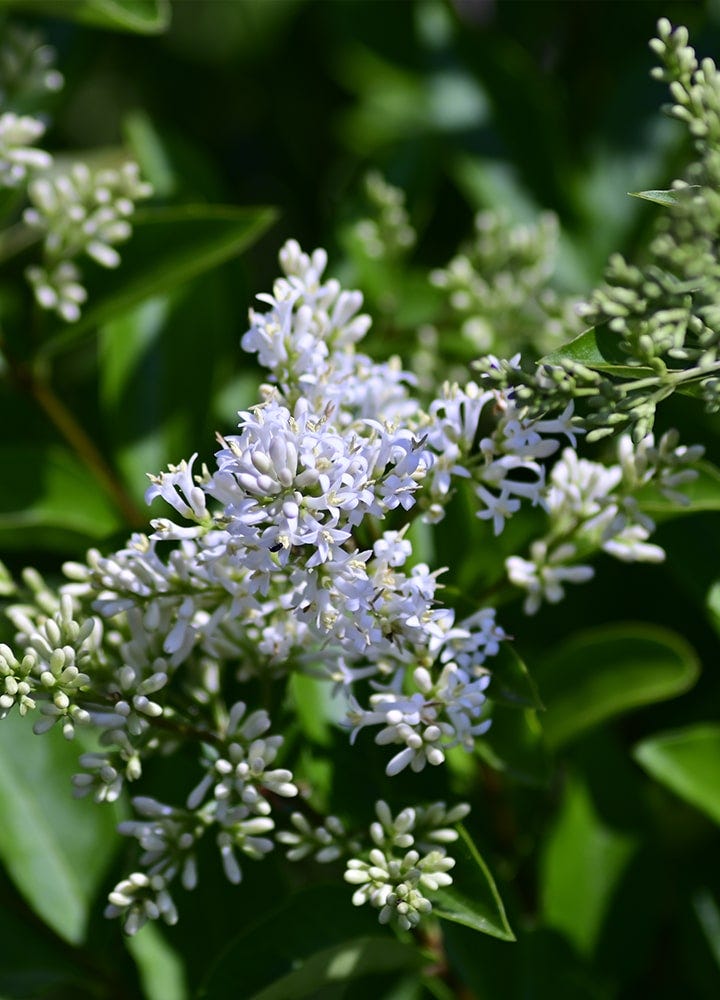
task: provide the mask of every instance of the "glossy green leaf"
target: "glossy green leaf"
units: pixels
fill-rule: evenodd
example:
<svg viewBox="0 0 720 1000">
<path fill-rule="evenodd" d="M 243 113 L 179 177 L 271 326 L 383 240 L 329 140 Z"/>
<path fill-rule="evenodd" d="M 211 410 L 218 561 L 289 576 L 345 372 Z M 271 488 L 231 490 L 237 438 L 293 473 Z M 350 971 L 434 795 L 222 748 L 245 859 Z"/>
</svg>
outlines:
<svg viewBox="0 0 720 1000">
<path fill-rule="evenodd" d="M 77 344 L 99 326 L 146 299 L 184 286 L 188 281 L 238 255 L 260 237 L 276 218 L 276 212 L 269 208 L 240 208 L 206 205 L 186 205 L 172 208 L 151 208 L 139 210 L 133 220 L 133 237 L 121 250 L 122 264 L 114 271 L 87 264 L 86 279 L 89 297 L 87 308 L 78 322 L 70 326 L 58 323 L 52 330 L 40 353 L 50 356 Z"/>
<path fill-rule="evenodd" d="M 720 823 L 720 724 L 706 723 L 661 733 L 642 741 L 634 748 L 633 755 L 640 765 L 654 778 L 679 796 L 706 813 L 715 823 Z"/>
<path fill-rule="evenodd" d="M 511 645 L 507 642 L 502 642 L 499 651 L 488 663 L 491 674 L 491 683 L 488 689 L 488 695 L 492 701 L 506 705 L 524 708 L 542 709 L 543 707 L 534 682 L 525 664 Z"/>
<path fill-rule="evenodd" d="M 549 353 L 541 359 L 540 364 L 558 364 L 565 360 L 573 361 L 595 370 L 618 376 L 639 378 L 656 374 L 652 369 L 629 364 L 628 357 L 620 348 L 620 337 L 610 329 L 608 324 L 603 324 L 597 327 L 592 327 L 561 347 Z"/>
<path fill-rule="evenodd" d="M 300 1000 L 318 995 L 318 991 L 333 984 L 338 985 L 369 975 L 400 971 L 421 966 L 423 957 L 414 946 L 390 938 L 376 936 L 357 938 L 318 952 L 305 959 L 300 967 L 277 980 L 271 985 L 252 996 L 251 1000 Z"/>
<path fill-rule="evenodd" d="M 157 34 L 165 30 L 170 22 L 171 9 L 169 0 L 0 0 L 0 6 L 16 9 L 22 14 L 37 13 L 74 21 L 106 29 L 124 31 L 142 34 Z"/>
<path fill-rule="evenodd" d="M 90 908 L 108 865 L 118 845 L 115 808 L 100 808 L 89 799 L 76 800 L 72 796 L 71 776 L 78 771 L 77 758 L 83 747 L 64 740 L 58 730 L 42 736 L 34 736 L 30 719 L 12 713 L 0 725 L 0 860 L 20 892 L 38 915 L 62 938 L 76 945 L 84 939 Z"/>
<path fill-rule="evenodd" d="M 450 852 L 456 863 L 453 873 L 453 884 L 437 892 L 433 898 L 433 910 L 440 918 L 465 925 L 483 933 L 507 941 L 514 941 L 515 937 L 508 922 L 503 904 L 491 874 L 467 831 L 460 825 L 458 841 L 452 845 Z"/>
<path fill-rule="evenodd" d="M 126 945 L 136 963 L 146 1000 L 186 1000 L 190 995 L 186 981 L 182 960 L 166 941 L 157 925 L 151 922 L 144 927 L 142 933 L 127 938 Z"/>
<path fill-rule="evenodd" d="M 104 538 L 119 528 L 122 522 L 111 500 L 84 465 L 70 452 L 61 447 L 36 444 L 2 444 L 0 448 L 0 462 L 5 470 L 13 470 L 0 493 L 0 544 L 7 548 L 57 543 L 61 547 L 71 539 L 83 539 L 86 543 Z"/>
<path fill-rule="evenodd" d="M 692 687 L 698 677 L 699 665 L 693 649 L 677 634 L 658 626 L 641 623 L 620 623 L 601 627 L 576 634 L 548 653 L 535 671 L 538 688 L 547 709 L 542 718 L 547 743 L 554 748 L 559 748 L 605 720 L 638 707 L 677 696 Z"/>
<path fill-rule="evenodd" d="M 542 910 L 546 924 L 563 932 L 581 953 L 590 955 L 597 943 L 614 891 L 638 845 L 637 838 L 614 829 L 600 818 L 586 787 L 578 779 L 570 779 L 566 785 L 560 811 L 545 841 L 541 878 Z"/>
</svg>

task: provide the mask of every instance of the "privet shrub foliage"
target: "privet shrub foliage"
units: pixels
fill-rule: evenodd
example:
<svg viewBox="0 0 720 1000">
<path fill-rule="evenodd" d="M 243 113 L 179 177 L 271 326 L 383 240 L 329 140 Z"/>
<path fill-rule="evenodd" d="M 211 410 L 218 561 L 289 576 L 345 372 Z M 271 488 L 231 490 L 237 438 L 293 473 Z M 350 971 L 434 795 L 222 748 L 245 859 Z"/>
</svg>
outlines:
<svg viewBox="0 0 720 1000">
<path fill-rule="evenodd" d="M 0 854 L 8 876 L 2 885 L 0 989 L 4 996 L 293 997 L 615 997 L 643 988 L 660 997 L 684 980 L 690 959 L 656 952 L 669 927 L 683 929 L 699 995 L 712 995 L 720 980 L 718 866 L 680 865 L 670 893 L 657 873 L 685 852 L 699 856 L 720 817 L 720 729 L 714 704 L 680 728 L 670 706 L 649 730 L 612 725 L 614 717 L 681 695 L 698 681 L 699 659 L 682 628 L 669 627 L 648 599 L 667 562 L 683 564 L 683 536 L 657 526 L 678 519 L 714 533 L 720 473 L 705 455 L 720 402 L 720 72 L 689 45 L 687 30 L 662 18 L 650 46 L 671 99 L 665 110 L 691 136 L 690 160 L 669 189 L 635 192 L 655 205 L 650 230 L 632 256 L 611 255 L 601 284 L 571 293 L 553 281 L 562 233 L 552 213 L 521 225 L 497 204 L 477 214 L 471 236 L 453 253 L 427 267 L 412 255 L 419 238 L 403 192 L 375 170 L 367 174 L 365 216 L 345 219 L 334 235 L 335 255 L 286 239 L 279 250 L 279 278 L 255 299 L 241 343 L 248 375 L 217 396 L 224 412 L 182 422 L 178 445 L 164 395 L 196 417 L 213 393 L 202 357 L 212 350 L 212 303 L 188 298 L 187 282 L 245 250 L 275 219 L 272 209 L 240 209 L 173 198 L 172 153 L 146 116 L 130 117 L 130 150 L 50 153 L 44 134 L 64 83 L 50 47 L 26 25 L 4 24 L 0 57 L 0 133 L 3 378 L 55 435 L 24 434 L 4 447 L 8 478 L 41 468 L 43 489 L 5 517 L 7 543 L 36 549 L 39 568 L 3 570 L 4 640 L 0 646 Z M 163 4 L 98 3 L 56 8 L 113 29 L 159 32 L 169 13 Z M 158 452 L 142 435 L 132 403 L 165 421 L 176 461 L 150 473 L 145 516 L 129 472 Z M 119 426 L 110 449 L 66 392 L 98 356 L 101 398 Z M 152 364 L 145 398 L 133 393 L 133 374 Z M 446 7 L 424 3 L 422 15 L 448 27 Z M 606 582 L 634 580 L 617 608 Z M 214 456 L 202 432 L 215 419 L 221 427 Z M 698 596 L 717 618 L 717 589 Z"/>
</svg>

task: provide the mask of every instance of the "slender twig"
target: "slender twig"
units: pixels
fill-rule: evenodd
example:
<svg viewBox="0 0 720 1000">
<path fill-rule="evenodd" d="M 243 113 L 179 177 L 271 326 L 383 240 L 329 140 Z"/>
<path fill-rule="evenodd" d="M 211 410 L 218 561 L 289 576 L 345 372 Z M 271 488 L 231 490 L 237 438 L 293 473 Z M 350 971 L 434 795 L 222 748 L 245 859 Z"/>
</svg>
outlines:
<svg viewBox="0 0 720 1000">
<path fill-rule="evenodd" d="M 54 391 L 48 382 L 39 378 L 27 368 L 7 359 L 17 384 L 31 395 L 53 424 L 111 499 L 131 527 L 143 527 L 147 522 L 147 518 L 137 505 L 95 444 L 65 404 Z"/>
</svg>

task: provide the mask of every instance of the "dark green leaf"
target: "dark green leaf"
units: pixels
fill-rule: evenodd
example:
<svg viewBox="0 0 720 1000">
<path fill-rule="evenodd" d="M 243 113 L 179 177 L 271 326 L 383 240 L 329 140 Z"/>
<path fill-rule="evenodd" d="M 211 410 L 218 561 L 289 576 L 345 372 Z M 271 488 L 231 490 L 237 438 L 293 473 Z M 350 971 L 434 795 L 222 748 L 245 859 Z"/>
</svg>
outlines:
<svg viewBox="0 0 720 1000">
<path fill-rule="evenodd" d="M 679 635 L 659 626 L 641 623 L 623 623 L 604 626 L 576 634 L 550 652 L 539 665 L 535 673 L 539 690 L 547 709 L 543 717 L 543 726 L 549 746 L 558 748 L 609 718 L 638 707 L 677 696 L 692 687 L 698 677 L 699 665 L 694 651 Z"/>
<path fill-rule="evenodd" d="M 524 663 L 510 643 L 502 642 L 497 655 L 491 658 L 488 663 L 492 679 L 488 691 L 489 697 L 495 702 L 510 706 L 538 709 L 542 710 L 543 706 L 534 683 Z"/>
<path fill-rule="evenodd" d="M 578 779 L 567 781 L 560 812 L 546 839 L 541 876 L 542 908 L 547 925 L 562 931 L 582 954 L 591 954 L 599 938 L 614 890 L 638 845 L 637 838 L 614 829 L 601 819 L 585 786 Z"/>
<path fill-rule="evenodd" d="M 440 918 L 465 925 L 483 933 L 507 941 L 513 941 L 515 938 L 507 920 L 503 904 L 494 881 L 484 861 L 466 830 L 459 826 L 459 839 L 451 848 L 450 852 L 456 863 L 453 873 L 453 884 L 437 892 L 433 898 L 433 910 Z"/>
<path fill-rule="evenodd" d="M 119 840 L 116 830 L 116 811 L 111 807 L 97 805 L 89 799 L 77 800 L 72 797 L 71 776 L 79 770 L 77 759 L 82 747 L 64 740 L 58 730 L 42 736 L 34 736 L 30 719 L 12 713 L 0 725 L 0 855 L 5 868 L 19 890 L 38 915 L 60 936 L 71 943 L 79 943 L 84 939 L 90 907 Z"/>
<path fill-rule="evenodd" d="M 86 543 L 106 537 L 120 527 L 121 521 L 110 500 L 84 465 L 68 451 L 60 447 L 36 444 L 0 444 L 0 462 L 5 470 L 13 470 L 0 495 L 0 543 L 7 548 L 29 545 L 33 546 L 56 540 L 61 547 L 64 539 L 82 537 Z"/>
<path fill-rule="evenodd" d="M 703 811 L 716 822 L 720 824 L 720 724 L 698 724 L 681 729 L 658 734 L 639 743 L 634 749 L 633 756 L 649 774 L 682 798 Z"/>
<path fill-rule="evenodd" d="M 142 34 L 158 34 L 169 26 L 171 10 L 169 0 L 0 0 L 0 6 L 17 9 L 21 14 L 36 13 L 79 22 L 106 29 L 125 31 Z"/>
<path fill-rule="evenodd" d="M 332 984 L 340 984 L 369 975 L 403 970 L 421 966 L 423 957 L 415 947 L 390 938 L 376 936 L 357 938 L 318 952 L 305 959 L 299 968 L 287 974 L 253 996 L 250 1000 L 300 1000 L 304 998 L 317 996 L 319 990 Z"/>
<path fill-rule="evenodd" d="M 492 724 L 487 734 L 475 742 L 477 753 L 490 767 L 501 772 L 517 783 L 541 788 L 548 784 L 551 774 L 551 764 L 544 739 L 543 727 L 536 711 L 529 709 L 518 710 L 517 706 L 512 708 L 496 703 L 492 710 Z"/>
<path fill-rule="evenodd" d="M 50 356 L 78 343 L 97 327 L 148 298 L 182 287 L 193 278 L 238 255 L 256 240 L 276 220 L 275 210 L 268 208 L 239 208 L 205 205 L 186 205 L 181 207 L 142 209 L 134 217 L 132 239 L 121 249 L 122 263 L 116 271 L 87 265 L 88 305 L 80 320 L 71 326 L 57 324 L 40 353 Z"/>
<path fill-rule="evenodd" d="M 271 986 L 281 977 L 292 972 L 317 951 L 319 941 L 330 949 L 352 940 L 378 934 L 377 913 L 368 906 L 353 907 L 352 888 L 339 882 L 331 885 L 317 885 L 295 892 L 267 917 L 233 939 L 214 964 L 199 994 L 208 1000 L 227 1000 L 229 983 L 242 983 L 243 996 L 250 997 Z"/>
</svg>

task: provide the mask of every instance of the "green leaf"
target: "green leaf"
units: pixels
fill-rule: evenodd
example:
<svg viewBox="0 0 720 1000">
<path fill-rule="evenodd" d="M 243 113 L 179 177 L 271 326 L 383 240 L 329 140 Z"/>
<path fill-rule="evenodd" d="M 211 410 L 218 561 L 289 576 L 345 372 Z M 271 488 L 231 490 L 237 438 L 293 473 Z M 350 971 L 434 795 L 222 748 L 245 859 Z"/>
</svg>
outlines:
<svg viewBox="0 0 720 1000">
<path fill-rule="evenodd" d="M 296 671 L 290 676 L 289 689 L 293 700 L 294 708 L 304 736 L 314 743 L 326 746 L 331 742 L 329 723 L 333 718 L 337 721 L 339 701 L 332 697 L 333 682 L 316 678 Z"/>
<path fill-rule="evenodd" d="M 633 750 L 634 759 L 654 778 L 682 798 L 707 814 L 711 819 L 720 824 L 720 725 L 710 723 L 693 725 L 682 729 L 661 733 L 640 742 Z"/>
<path fill-rule="evenodd" d="M 492 701 L 512 707 L 543 709 L 543 705 L 538 694 L 536 686 L 524 662 L 509 643 L 503 641 L 497 654 L 488 661 L 488 666 L 491 672 L 491 683 L 488 690 L 488 694 Z"/>
<path fill-rule="evenodd" d="M 166 941 L 156 924 L 150 922 L 145 926 L 140 934 L 127 938 L 126 946 L 133 957 L 137 966 L 144 993 L 145 1000 L 187 1000 L 189 992 L 185 979 L 183 964 L 179 956 Z"/>
<path fill-rule="evenodd" d="M 537 788 L 547 786 L 551 776 L 551 764 L 544 738 L 543 727 L 536 711 L 529 709 L 518 710 L 516 705 L 511 708 L 501 704 L 494 704 L 492 711 L 492 724 L 487 734 L 476 741 L 476 750 L 481 759 L 492 768 L 499 771 L 515 782 Z"/>
<path fill-rule="evenodd" d="M 653 202 L 668 207 L 674 207 L 680 204 L 680 200 L 676 191 L 670 190 L 649 190 L 638 192 L 628 192 L 629 196 Z"/>
<path fill-rule="evenodd" d="M 13 472 L 0 494 L 0 543 L 6 548 L 51 546 L 62 548 L 71 540 L 81 539 L 85 544 L 102 539 L 118 529 L 122 522 L 115 508 L 85 466 L 70 452 L 58 446 L 25 443 L 0 445 L 0 465 Z"/>
<path fill-rule="evenodd" d="M 278 979 L 295 971 L 317 951 L 318 941 L 328 948 L 334 948 L 355 939 L 378 935 L 377 912 L 366 906 L 353 907 L 351 887 L 338 883 L 312 886 L 293 893 L 269 915 L 235 937 L 215 962 L 198 994 L 210 1000 L 227 1000 L 229 983 L 242 983 L 243 996 L 251 997 L 272 986 Z"/>
<path fill-rule="evenodd" d="M 716 964 L 720 969 L 720 909 L 714 897 L 706 887 L 696 891 L 693 895 L 692 903 L 695 914 L 703 934 Z"/>
<path fill-rule="evenodd" d="M 710 462 L 701 461 L 695 467 L 698 473 L 697 478 L 679 487 L 679 491 L 687 498 L 688 503 L 681 504 L 669 499 L 662 494 L 656 485 L 650 484 L 636 493 L 637 500 L 642 510 L 656 518 L 664 520 L 668 518 L 705 511 L 720 511 L 720 470 Z"/>
<path fill-rule="evenodd" d="M 437 892 L 433 897 L 433 912 L 440 918 L 462 924 L 480 932 L 505 941 L 514 941 L 515 937 L 507 920 L 503 904 L 492 876 L 468 833 L 463 826 L 459 826 L 459 840 L 451 846 L 450 854 L 457 861 L 453 873 L 453 884 Z"/>
<path fill-rule="evenodd" d="M 87 986 L 90 976 L 87 968 L 73 962 L 75 954 L 25 907 L 10 885 L 0 875 L 0 939 L 2 943 L 0 970 L 0 997 L 4 1000 L 11 998 L 79 996 L 83 984 Z M 70 994 L 70 984 L 76 988 Z M 60 992 L 64 986 L 66 993 Z"/>
<path fill-rule="evenodd" d="M 651 376 L 656 374 L 651 368 L 628 364 L 628 356 L 620 348 L 620 337 L 610 329 L 607 323 L 587 330 L 571 341 L 543 357 L 538 364 L 559 364 L 566 360 L 574 361 L 589 368 L 622 377 L 632 377 Z"/>
<path fill-rule="evenodd" d="M 188 281 L 236 256 L 258 239 L 275 220 L 277 212 L 269 208 L 239 208 L 205 205 L 187 205 L 178 207 L 142 209 L 133 218 L 133 238 L 121 249 L 122 261 L 118 269 L 109 270 L 88 264 L 86 281 L 90 302 L 79 321 L 71 326 L 56 324 L 39 353 L 44 356 L 52 356 L 80 342 L 99 326 L 146 299 L 184 286 Z"/>
<path fill-rule="evenodd" d="M 629 196 L 653 202 L 666 207 L 675 207 L 682 204 L 683 198 L 686 198 L 689 191 L 701 190 L 699 185 L 694 185 L 686 188 L 670 190 L 649 190 L 637 192 L 628 192 Z"/>
<path fill-rule="evenodd" d="M 169 26 L 171 13 L 169 0 L 0 0 L 0 6 L 18 10 L 22 15 L 34 13 L 48 15 L 54 18 L 65 19 L 106 29 L 117 30 L 149 35 L 161 33 Z"/>
<path fill-rule="evenodd" d="M 591 728 L 621 713 L 682 694 L 694 685 L 699 673 L 699 666 L 695 652 L 679 635 L 659 626 L 641 623 L 618 623 L 575 634 L 548 654 L 534 672 L 546 708 L 543 725 L 548 745 L 556 749 L 570 742 Z"/>
<path fill-rule="evenodd" d="M 82 748 L 63 739 L 58 730 L 42 736 L 34 736 L 30 719 L 12 714 L 0 723 L 0 832 L 0 860 L 20 892 L 38 915 L 61 937 L 76 945 L 84 940 L 90 908 L 119 840 L 115 829 L 116 813 L 112 807 L 98 805 L 88 799 L 77 800 L 72 797 L 71 776 L 79 770 L 77 760 Z"/>
<path fill-rule="evenodd" d="M 271 985 L 252 996 L 251 1000 L 300 1000 L 304 998 L 317 996 L 320 989 L 335 984 L 342 984 L 369 975 L 400 971 L 419 967 L 425 960 L 415 947 L 390 938 L 376 936 L 357 938 L 317 952 L 304 960 L 300 967 L 277 980 Z"/>
<path fill-rule="evenodd" d="M 546 838 L 541 877 L 542 908 L 546 924 L 563 932 L 582 954 L 591 955 L 598 941 L 615 889 L 638 845 L 637 838 L 612 828 L 601 819 L 586 787 L 576 778 L 567 782 L 559 815 Z"/>
<path fill-rule="evenodd" d="M 124 132 L 130 149 L 140 168 L 141 175 L 152 185 L 155 198 L 168 198 L 174 194 L 179 183 L 169 155 L 162 140 L 149 116 L 144 111 L 136 110 L 127 115 L 123 123 Z"/>
</svg>

